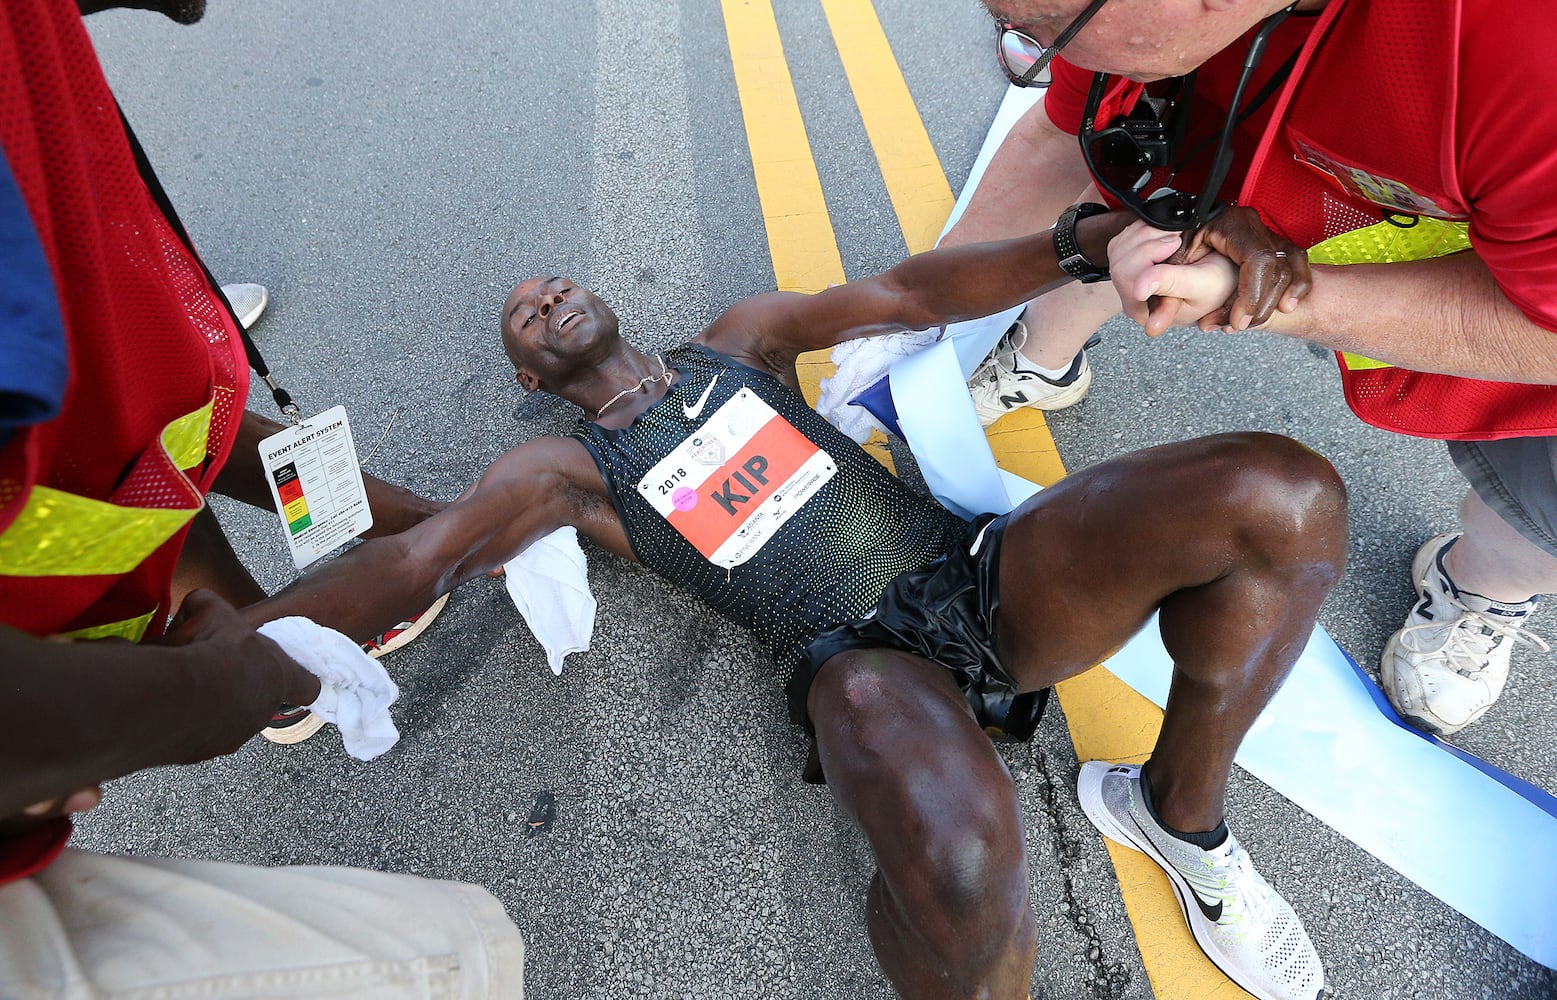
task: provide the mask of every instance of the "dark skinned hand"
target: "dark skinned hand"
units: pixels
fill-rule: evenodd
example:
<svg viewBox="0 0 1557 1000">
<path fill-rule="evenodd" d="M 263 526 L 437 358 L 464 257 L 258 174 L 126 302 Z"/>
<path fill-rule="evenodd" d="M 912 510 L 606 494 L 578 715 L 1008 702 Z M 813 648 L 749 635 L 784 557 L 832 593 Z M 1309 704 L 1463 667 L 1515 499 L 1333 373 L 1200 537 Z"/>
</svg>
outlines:
<svg viewBox="0 0 1557 1000">
<path fill-rule="evenodd" d="M 182 748 L 183 762 L 192 763 L 233 752 L 262 728 L 281 704 L 308 705 L 319 696 L 319 680 L 285 654 L 275 642 L 257 633 L 232 606 L 210 591 L 196 590 L 188 593 L 162 642 L 167 646 L 199 648 L 201 665 L 195 677 L 223 690 L 222 697 L 210 697 L 208 692 L 191 692 L 199 697 L 208 723 L 199 739 Z"/>
<path fill-rule="evenodd" d="M 1196 231 L 1186 233 L 1179 250 L 1163 263 L 1176 264 L 1193 263 L 1214 252 L 1222 254 L 1239 267 L 1237 291 L 1224 307 L 1202 317 L 1197 324 L 1202 331 L 1221 329 L 1231 332 L 1265 324 L 1276 311 L 1289 312 L 1312 290 L 1312 276 L 1306 253 L 1301 247 L 1271 232 L 1252 208 L 1232 205 Z M 1177 311 L 1178 304 L 1154 295 L 1148 302 L 1149 315 L 1144 325 L 1149 336 L 1155 336 L 1167 329 Z"/>
<path fill-rule="evenodd" d="M 147 767 L 196 762 L 232 752 L 264 727 L 275 710 L 284 703 L 307 704 L 318 698 L 319 682 L 271 641 L 259 635 L 233 607 L 209 591 L 195 590 L 188 594 L 170 630 L 162 639 L 136 645 L 118 638 L 56 643 L 0 629 L 0 642 L 12 663 L 46 668 L 27 672 L 34 682 L 23 694 L 37 703 L 25 720 L 45 728 L 29 734 L 25 722 L 8 733 L 7 760 L 20 771 L 6 775 L 7 814 L 0 821 L 1 838 L 95 807 L 100 797 L 98 784 Z"/>
</svg>

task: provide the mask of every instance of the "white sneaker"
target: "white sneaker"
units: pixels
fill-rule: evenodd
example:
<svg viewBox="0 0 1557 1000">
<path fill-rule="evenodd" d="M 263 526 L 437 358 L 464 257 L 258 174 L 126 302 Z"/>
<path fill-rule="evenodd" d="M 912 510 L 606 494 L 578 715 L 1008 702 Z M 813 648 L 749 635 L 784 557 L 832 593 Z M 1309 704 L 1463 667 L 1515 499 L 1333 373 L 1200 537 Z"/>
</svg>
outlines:
<svg viewBox="0 0 1557 1000">
<path fill-rule="evenodd" d="M 268 289 L 264 286 L 252 283 L 222 284 L 221 289 L 234 311 L 242 327 L 246 330 L 252 327 L 264 311 L 268 303 Z"/>
<path fill-rule="evenodd" d="M 1478 720 L 1499 697 L 1507 680 L 1513 646 L 1522 641 L 1546 651 L 1548 643 L 1522 627 L 1539 605 L 1536 598 L 1520 603 L 1503 603 L 1457 589 L 1446 573 L 1442 556 L 1460 534 L 1448 532 L 1429 539 L 1416 553 L 1411 570 L 1420 598 L 1408 616 L 1405 625 L 1388 640 L 1381 659 L 1381 684 L 1392 705 L 1412 725 L 1439 736 L 1450 735 Z"/>
<path fill-rule="evenodd" d="M 1078 783 L 1080 806 L 1099 831 L 1115 842 L 1148 855 L 1166 872 L 1195 940 L 1206 955 L 1231 981 L 1261 1000 L 1316 1000 L 1325 987 L 1322 963 L 1292 907 L 1268 885 L 1231 832 L 1220 847 L 1207 851 L 1171 835 L 1150 815 L 1141 792 L 1141 767 L 1093 760 L 1082 765 Z"/>
<path fill-rule="evenodd" d="M 1017 408 L 1028 407 L 1049 411 L 1066 408 L 1082 400 L 1090 387 L 1092 373 L 1084 350 L 1078 354 L 1065 374 L 1056 380 L 1037 373 L 1015 370 L 1016 355 L 1027 338 L 1027 330 L 1022 320 L 1017 320 L 999 342 L 990 356 L 974 373 L 969 382 L 970 391 L 982 425 L 987 427 Z"/>
</svg>

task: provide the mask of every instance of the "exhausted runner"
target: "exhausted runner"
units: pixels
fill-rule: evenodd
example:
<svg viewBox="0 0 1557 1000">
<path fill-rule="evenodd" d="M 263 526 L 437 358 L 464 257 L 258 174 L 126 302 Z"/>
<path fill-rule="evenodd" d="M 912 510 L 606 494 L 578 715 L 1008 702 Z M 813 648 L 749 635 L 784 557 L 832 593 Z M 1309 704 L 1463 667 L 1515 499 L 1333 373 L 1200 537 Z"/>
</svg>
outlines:
<svg viewBox="0 0 1557 1000">
<path fill-rule="evenodd" d="M 570 436 L 533 438 L 500 457 L 461 501 L 400 536 L 364 543 L 256 610 L 273 617 L 286 605 L 361 638 L 505 561 L 558 526 L 572 525 L 615 555 L 641 562 L 753 632 L 791 676 L 792 713 L 814 735 L 811 774 L 824 779 L 870 841 L 878 868 L 866 898 L 869 936 L 883 970 L 904 997 L 1028 997 L 1037 944 L 1015 786 L 985 730 L 1030 739 L 1048 686 L 1093 667 L 1157 615 L 1175 670 L 1164 725 L 1148 767 L 1083 764 L 1078 788 L 1085 811 L 1109 836 L 1134 844 L 1167 870 L 1201 947 L 1236 981 L 1260 997 L 1317 997 L 1324 982 L 1319 959 L 1292 908 L 1261 878 L 1223 821 L 1225 787 L 1239 742 L 1293 665 L 1346 558 L 1346 505 L 1341 481 L 1325 459 L 1289 439 L 1259 433 L 1223 435 L 1136 452 L 1074 473 L 1005 516 L 964 521 L 906 487 L 810 409 L 798 391 L 796 355 L 854 338 L 989 315 L 1066 282 L 1055 247 L 1065 246 L 1096 262 L 1129 218 L 1116 212 L 1017 240 L 936 250 L 910 258 L 882 275 L 808 295 L 772 292 L 737 302 L 686 345 L 649 356 L 622 339 L 614 313 L 586 288 L 559 276 L 527 280 L 509 294 L 501 318 L 504 347 L 523 387 L 552 392 L 582 407 L 586 418 Z M 1221 300 L 1234 296 L 1237 270 L 1216 258 Z"/>
</svg>

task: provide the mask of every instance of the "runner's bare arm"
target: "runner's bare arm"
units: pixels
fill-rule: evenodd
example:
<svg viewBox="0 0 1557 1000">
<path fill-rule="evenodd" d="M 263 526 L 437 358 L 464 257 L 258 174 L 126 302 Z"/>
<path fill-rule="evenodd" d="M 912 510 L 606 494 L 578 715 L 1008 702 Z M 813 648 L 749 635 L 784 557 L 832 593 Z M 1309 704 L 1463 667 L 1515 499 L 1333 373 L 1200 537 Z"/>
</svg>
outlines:
<svg viewBox="0 0 1557 1000">
<path fill-rule="evenodd" d="M 474 488 L 438 514 L 399 534 L 367 541 L 311 572 L 275 596 L 246 608 L 243 613 L 254 624 L 290 615 L 303 615 L 361 641 L 426 608 L 432 601 L 470 579 L 496 569 L 539 538 L 569 524 L 611 552 L 632 559 L 630 547 L 593 460 L 583 445 L 573 439 L 546 437 L 530 440 L 499 457 L 484 473 Z"/>
<path fill-rule="evenodd" d="M 1071 279 L 1058 266 L 1051 229 L 1015 239 L 936 249 L 910 257 L 880 275 L 837 286 L 812 295 L 778 292 L 755 296 L 734 305 L 711 324 L 697 339 L 724 354 L 761 361 L 761 366 L 776 373 L 791 370 L 795 356 L 803 352 L 829 348 L 843 341 L 908 329 L 920 329 L 987 315 L 1020 304 Z M 1106 261 L 1108 241 L 1134 218 L 1125 211 L 1083 218 L 1077 225 L 1077 239 L 1089 260 Z"/>
</svg>

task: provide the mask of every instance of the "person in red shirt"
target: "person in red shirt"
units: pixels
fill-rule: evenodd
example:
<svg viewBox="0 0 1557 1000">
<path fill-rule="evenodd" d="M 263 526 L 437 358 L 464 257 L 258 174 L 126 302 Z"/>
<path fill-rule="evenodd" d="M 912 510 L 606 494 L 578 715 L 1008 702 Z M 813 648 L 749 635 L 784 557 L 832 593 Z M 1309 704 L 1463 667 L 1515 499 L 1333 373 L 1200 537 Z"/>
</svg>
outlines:
<svg viewBox="0 0 1557 1000">
<path fill-rule="evenodd" d="M 1381 685 L 1401 716 L 1419 728 L 1445 736 L 1479 719 L 1502 693 L 1515 643 L 1545 644 L 1524 627 L 1542 594 L 1557 591 L 1557 237 L 1557 159 L 1548 94 L 1557 83 L 1557 21 L 1536 1 L 1452 0 L 1426 5 L 1403 0 L 1170 0 L 983 0 L 999 27 L 999 57 L 1013 81 L 1035 81 L 1049 59 L 1054 85 L 1003 144 L 949 241 L 972 242 L 1044 225 L 1072 201 L 1129 197 L 1141 218 L 1165 216 L 1147 200 L 1153 192 L 1202 192 L 1204 176 L 1153 177 L 1139 189 L 1121 183 L 1141 146 L 1103 143 L 1098 132 L 1129 126 L 1118 93 L 1164 94 L 1174 80 L 1196 73 L 1195 97 L 1178 150 L 1194 149 L 1206 130 L 1240 117 L 1219 198 L 1264 223 L 1274 235 L 1263 253 L 1311 255 L 1306 297 L 1286 295 L 1265 324 L 1237 311 L 1185 306 L 1185 296 L 1210 304 L 1225 290 L 1227 260 L 1176 263 L 1200 243 L 1180 238 L 1193 224 L 1127 228 L 1110 247 L 1113 288 L 1082 284 L 1028 307 L 1026 329 L 1002 345 L 971 386 L 990 418 L 1017 404 L 1053 408 L 1079 401 L 1090 378 L 1082 348 L 1096 326 L 1120 305 L 1154 337 L 1174 323 L 1235 332 L 1255 326 L 1335 350 L 1348 403 L 1362 420 L 1401 433 L 1442 439 L 1468 482 L 1458 529 L 1433 536 L 1417 552 L 1410 571 L 1419 598 L 1381 655 Z M 1245 94 L 1264 94 L 1263 105 L 1246 96 L 1233 111 L 1224 82 L 1250 62 L 1253 30 L 1277 24 Z M 1120 822 L 1106 835 L 1151 854 Z M 1256 78 L 1273 70 L 1287 75 L 1269 94 Z M 1090 122 L 1076 109 L 1083 88 L 1096 115 Z"/>
<path fill-rule="evenodd" d="M 1451 459 L 1469 482 L 1457 529 L 1437 534 L 1419 548 L 1410 569 L 1418 600 L 1381 655 L 1382 687 L 1401 715 L 1423 730 L 1446 736 L 1479 719 L 1502 693 L 1515 644 L 1547 645 L 1524 627 L 1542 594 L 1557 591 L 1557 257 L 1557 207 L 1547 195 L 1557 180 L 1546 95 L 1557 77 L 1549 56 L 1557 31 L 1543 4 L 1466 0 L 1423 6 L 1396 0 L 1300 0 L 1287 24 L 1309 15 L 1290 77 L 1268 103 L 1267 122 L 1251 155 L 1239 150 L 1221 198 L 1252 208 L 1275 233 L 1313 255 L 1312 292 L 1299 304 L 1287 300 L 1264 328 L 1336 350 L 1347 401 L 1362 420 L 1396 432 L 1446 440 Z M 1250 29 L 1286 6 L 1277 0 L 1171 0 L 1145 5 L 985 0 L 1002 26 L 1002 44 L 1019 56 L 1049 47 L 1088 8 L 1094 12 L 1067 40 L 1036 122 L 1012 134 L 955 234 L 960 241 L 987 238 L 1029 206 L 1033 226 L 1070 198 L 1087 171 L 1074 135 L 1075 67 L 1151 84 L 1201 68 L 1202 81 L 1239 52 Z M 1192 314 L 1175 306 L 1170 293 L 1194 288 L 1197 272 L 1165 263 L 1176 243 L 1133 233 L 1139 266 L 1114 281 L 1126 311 L 1155 336 L 1173 322 L 1244 330 L 1248 317 Z M 1113 299 L 1088 287 L 1088 297 L 1072 315 L 1031 315 L 1025 344 L 994 359 L 1004 369 L 1049 368 L 1025 377 L 1025 386 L 1068 365 Z M 1281 59 L 1274 42 L 1262 66 Z"/>
</svg>

